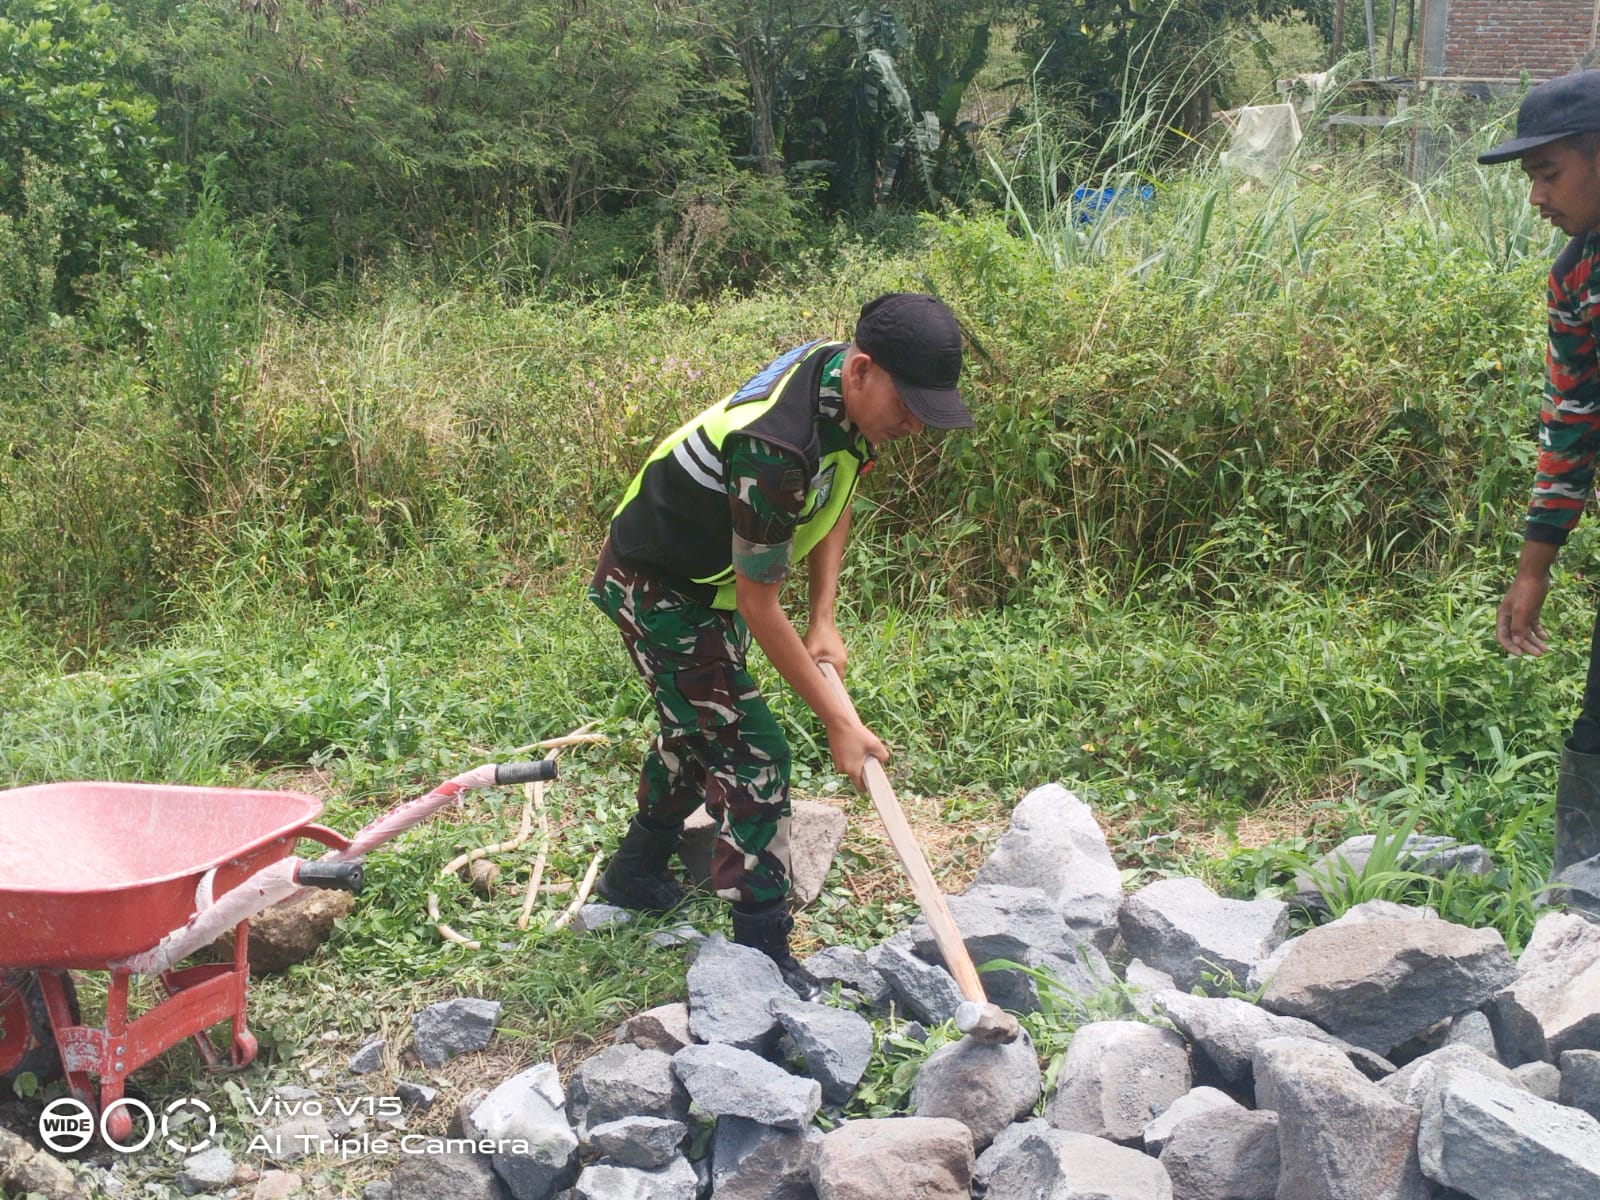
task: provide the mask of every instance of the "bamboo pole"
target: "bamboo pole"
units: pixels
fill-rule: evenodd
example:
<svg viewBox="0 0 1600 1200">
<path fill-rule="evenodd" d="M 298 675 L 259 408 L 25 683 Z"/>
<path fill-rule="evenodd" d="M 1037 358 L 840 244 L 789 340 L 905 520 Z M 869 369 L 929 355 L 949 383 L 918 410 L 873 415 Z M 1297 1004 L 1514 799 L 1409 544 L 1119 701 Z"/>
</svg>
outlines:
<svg viewBox="0 0 1600 1200">
<path fill-rule="evenodd" d="M 441 869 L 440 877 L 446 877 L 480 859 L 520 848 L 531 836 L 534 816 L 537 812 L 540 829 L 540 844 L 518 922 L 519 930 L 527 930 L 533 905 L 541 890 L 548 892 L 558 889 L 548 887 L 540 889 L 547 858 L 550 833 L 547 811 L 544 801 L 545 781 L 539 780 L 524 785 L 524 805 L 517 833 L 512 838 L 468 851 L 454 858 Z M 545 750 L 544 759 L 555 760 L 566 747 L 610 741 L 606 736 L 589 732 L 595 722 L 589 721 L 568 734 L 534 743 L 506 752 L 503 758 L 514 759 L 536 748 Z M 475 950 L 481 949 L 481 943 L 466 937 L 441 920 L 438 893 L 430 892 L 427 898 L 428 916 L 444 940 Z M 572 911 L 580 906 L 585 895 L 581 894 Z"/>
<path fill-rule="evenodd" d="M 552 930 L 558 930 L 567 926 L 586 902 L 590 894 L 604 858 L 604 849 L 596 851 L 590 863 L 577 894 L 562 914 L 552 921 L 549 927 Z"/>
</svg>

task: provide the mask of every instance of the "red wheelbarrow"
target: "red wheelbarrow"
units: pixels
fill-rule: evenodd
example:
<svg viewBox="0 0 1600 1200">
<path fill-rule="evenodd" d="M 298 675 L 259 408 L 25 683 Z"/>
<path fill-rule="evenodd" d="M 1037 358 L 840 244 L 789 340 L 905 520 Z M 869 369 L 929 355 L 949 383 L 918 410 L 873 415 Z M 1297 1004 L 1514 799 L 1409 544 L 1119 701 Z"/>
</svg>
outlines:
<svg viewBox="0 0 1600 1200">
<path fill-rule="evenodd" d="M 231 1065 L 244 1066 L 254 1059 L 258 1046 L 247 1025 L 248 918 L 307 886 L 361 890 L 363 857 L 368 851 L 426 819 L 468 789 L 554 778 L 555 763 L 547 760 L 478 767 L 385 814 L 349 839 L 314 822 L 323 805 L 313 797 L 291 792 L 86 782 L 48 784 L 0 791 L 0 1079 L 58 1064 L 73 1095 L 94 1107 L 97 1098 L 90 1077 L 99 1077 L 98 1102 L 111 1136 L 120 1142 L 132 1129 L 127 1106 L 117 1107 L 130 1073 L 191 1036 L 209 1065 L 222 1060 L 205 1031 L 224 1020 L 232 1022 Z M 69 971 L 110 971 L 104 1029 L 81 1025 Z M 157 976 L 168 997 L 130 1021 L 128 1008 L 129 981 L 135 974 Z M 232 961 L 181 967 L 177 963 L 231 929 L 236 933 Z M 329 855 L 309 860 L 292 856 L 301 837 L 331 848 Z"/>
</svg>

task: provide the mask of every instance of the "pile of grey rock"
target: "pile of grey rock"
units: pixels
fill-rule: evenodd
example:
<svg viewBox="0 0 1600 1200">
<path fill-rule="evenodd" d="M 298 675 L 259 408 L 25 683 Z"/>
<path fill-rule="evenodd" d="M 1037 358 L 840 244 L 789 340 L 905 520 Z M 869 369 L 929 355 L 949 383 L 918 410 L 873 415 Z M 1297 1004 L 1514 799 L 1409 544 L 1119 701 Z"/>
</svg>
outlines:
<svg viewBox="0 0 1600 1200">
<path fill-rule="evenodd" d="M 1513 959 L 1498 932 L 1455 925 L 1428 911 L 1374 901 L 1292 938 L 1289 905 L 1278 899 L 1226 900 L 1195 879 L 1164 879 L 1127 895 L 1092 811 L 1070 792 L 1052 784 L 1029 793 L 971 887 L 948 903 L 975 960 L 1019 964 L 984 976 L 992 998 L 1022 1014 L 1075 995 L 1086 1011 L 1113 1015 L 1081 1024 L 1048 1084 L 1027 1036 L 1008 1046 L 957 1040 L 930 1054 L 914 1078 L 908 1116 L 847 1120 L 838 1115 L 859 1087 L 879 1034 L 862 1012 L 891 1012 L 927 1027 L 948 1020 L 961 997 L 921 922 L 867 951 L 832 946 L 806 961 L 834 1003 L 799 1002 L 764 956 L 714 936 L 696 942 L 686 1001 L 634 1017 L 563 1085 L 553 1062 L 540 1064 L 463 1103 L 452 1128 L 468 1148 L 400 1158 L 384 1191 L 394 1200 L 944 1200 L 1425 1200 L 1594 1200 L 1600 1181 L 1600 926 L 1559 910 L 1543 915 L 1520 958 Z"/>
</svg>

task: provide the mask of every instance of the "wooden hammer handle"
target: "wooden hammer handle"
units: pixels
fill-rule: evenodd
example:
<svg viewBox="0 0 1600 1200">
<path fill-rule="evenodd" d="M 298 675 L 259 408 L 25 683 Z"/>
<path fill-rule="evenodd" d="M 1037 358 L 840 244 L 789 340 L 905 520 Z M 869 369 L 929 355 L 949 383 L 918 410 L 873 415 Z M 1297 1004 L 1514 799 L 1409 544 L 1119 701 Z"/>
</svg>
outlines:
<svg viewBox="0 0 1600 1200">
<path fill-rule="evenodd" d="M 863 773 L 870 799 L 885 827 L 891 844 L 911 884 L 914 896 L 920 906 L 942 956 L 964 999 L 981 1004 L 988 1003 L 980 978 L 943 896 L 897 799 L 882 764 L 869 755 L 865 760 Z M 833 692 L 855 717 L 855 709 L 836 671 L 830 663 L 818 664 Z"/>
</svg>

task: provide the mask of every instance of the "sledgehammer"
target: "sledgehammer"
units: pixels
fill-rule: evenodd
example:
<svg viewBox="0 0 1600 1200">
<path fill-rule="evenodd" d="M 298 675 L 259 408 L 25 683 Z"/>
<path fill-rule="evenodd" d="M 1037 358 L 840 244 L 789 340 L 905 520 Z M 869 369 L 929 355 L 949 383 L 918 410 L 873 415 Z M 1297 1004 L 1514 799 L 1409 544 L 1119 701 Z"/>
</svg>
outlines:
<svg viewBox="0 0 1600 1200">
<path fill-rule="evenodd" d="M 964 999 L 953 1015 L 957 1028 L 979 1042 L 994 1043 L 1015 1041 L 1021 1031 L 1016 1018 L 988 1000 L 977 971 L 947 905 L 897 799 L 881 762 L 870 756 L 865 760 L 863 774 L 871 801 L 885 827 L 892 846 L 908 878 L 940 952 Z M 834 667 L 825 661 L 819 666 L 830 687 L 853 715 L 855 709 Z"/>
</svg>

